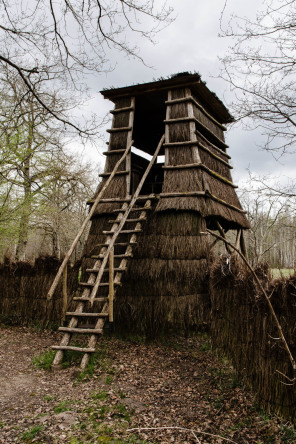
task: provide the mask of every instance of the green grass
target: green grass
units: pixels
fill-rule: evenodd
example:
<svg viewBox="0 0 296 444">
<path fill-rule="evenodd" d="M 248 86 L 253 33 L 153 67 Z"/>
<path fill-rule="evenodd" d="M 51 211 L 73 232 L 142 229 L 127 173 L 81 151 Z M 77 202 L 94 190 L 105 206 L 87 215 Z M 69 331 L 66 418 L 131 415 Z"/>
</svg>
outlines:
<svg viewBox="0 0 296 444">
<path fill-rule="evenodd" d="M 71 406 L 71 401 L 61 401 L 54 409 L 54 411 L 56 414 L 64 412 L 69 411 L 72 409 Z"/>
<path fill-rule="evenodd" d="M 289 277 L 293 275 L 295 271 L 294 269 L 284 269 L 286 268 L 280 269 L 275 268 L 271 269 L 272 278 L 276 279 L 279 278 L 283 276 L 284 277 Z"/>
<path fill-rule="evenodd" d="M 55 352 L 51 350 L 48 350 L 43 353 L 40 354 L 33 357 L 32 361 L 32 365 L 38 368 L 49 370 L 51 369 L 51 365 L 53 361 L 55 354 Z"/>
<path fill-rule="evenodd" d="M 43 427 L 44 426 L 38 425 L 40 426 L 35 426 L 30 429 L 26 431 L 22 434 L 22 440 L 26 442 L 31 443 L 34 438 L 42 431 Z"/>
</svg>

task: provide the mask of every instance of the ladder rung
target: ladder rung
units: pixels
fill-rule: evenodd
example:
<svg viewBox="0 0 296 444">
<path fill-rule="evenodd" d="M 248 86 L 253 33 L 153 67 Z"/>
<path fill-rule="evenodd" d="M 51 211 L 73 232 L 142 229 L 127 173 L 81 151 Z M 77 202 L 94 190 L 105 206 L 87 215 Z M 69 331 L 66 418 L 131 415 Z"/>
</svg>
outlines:
<svg viewBox="0 0 296 444">
<path fill-rule="evenodd" d="M 121 127 L 119 128 L 115 128 L 107 129 L 107 132 L 110 133 L 125 131 L 129 131 L 132 130 L 132 127 Z"/>
<path fill-rule="evenodd" d="M 141 229 L 134 229 L 132 230 L 122 230 L 121 229 L 120 234 L 122 233 L 126 234 L 140 232 L 143 230 Z M 103 231 L 103 234 L 114 234 L 114 231 Z"/>
<path fill-rule="evenodd" d="M 84 328 L 79 328 L 63 327 L 59 327 L 59 329 L 57 330 L 70 333 L 89 334 L 102 334 L 103 332 L 103 330 L 102 329 L 98 329 L 92 328 L 94 329 Z"/>
<path fill-rule="evenodd" d="M 146 219 L 146 217 L 142 217 L 144 218 L 128 219 L 127 219 L 125 223 L 132 222 L 138 222 L 145 221 Z M 107 222 L 114 224 L 114 223 L 118 223 L 118 221 L 116 220 L 110 220 Z"/>
<path fill-rule="evenodd" d="M 86 272 L 91 273 L 98 273 L 99 271 L 99 269 L 86 269 Z M 125 268 L 114 268 L 114 271 L 124 271 L 127 269 Z M 109 269 L 105 269 L 104 272 L 109 272 Z"/>
<path fill-rule="evenodd" d="M 114 255 L 114 258 L 121 258 L 128 257 L 132 257 L 132 254 L 117 254 L 119 255 Z"/>
<path fill-rule="evenodd" d="M 125 175 L 129 174 L 129 171 L 125 170 L 126 171 L 118 171 L 113 174 L 117 175 Z M 99 177 L 107 177 L 111 175 L 113 173 L 111 172 L 107 172 L 105 173 L 99 174 Z"/>
<path fill-rule="evenodd" d="M 142 211 L 147 211 L 152 210 L 152 207 L 140 207 L 136 208 L 133 208 L 129 211 L 131 212 Z M 112 211 L 113 213 L 117 213 L 124 212 L 124 210 L 117 209 Z"/>
<path fill-rule="evenodd" d="M 114 272 L 123 272 L 127 270 L 127 268 L 123 268 L 117 267 L 119 268 L 114 268 Z M 105 269 L 104 272 L 109 272 L 109 269 Z"/>
<path fill-rule="evenodd" d="M 117 154 L 123 153 L 127 150 L 125 149 L 118 149 L 114 150 L 111 150 L 103 152 L 104 155 Z"/>
<path fill-rule="evenodd" d="M 84 353 L 93 353 L 97 350 L 94 348 L 84 348 L 72 346 L 60 345 L 58 346 L 52 346 L 51 348 L 55 350 L 67 350 L 76 351 Z"/>
<path fill-rule="evenodd" d="M 84 297 L 74 297 L 73 299 L 74 301 L 89 302 L 90 300 L 90 298 Z M 102 297 L 100 298 L 93 298 L 92 301 L 97 302 L 108 302 L 109 299 L 106 297 Z"/>
<path fill-rule="evenodd" d="M 81 282 L 78 284 L 84 287 L 94 287 L 95 285 L 95 283 L 83 283 Z M 109 285 L 109 283 L 100 283 L 99 286 L 101 287 L 105 287 Z M 115 287 L 117 285 L 122 285 L 119 283 L 114 282 Z"/>
<path fill-rule="evenodd" d="M 118 242 L 120 243 L 115 243 L 114 246 L 122 246 L 135 245 L 138 243 L 136 242 Z M 99 244 L 95 245 L 97 247 L 107 247 L 110 245 L 107 243 L 103 244 Z"/>
<path fill-rule="evenodd" d="M 129 107 L 116 108 L 112 110 L 110 110 L 110 113 L 113 114 L 119 113 L 123 112 L 132 111 L 134 110 L 134 106 L 127 106 Z"/>
<path fill-rule="evenodd" d="M 99 286 L 102 287 L 109 287 L 109 283 L 100 283 Z M 113 285 L 116 286 L 120 286 L 123 284 L 120 282 L 113 282 Z"/>
<path fill-rule="evenodd" d="M 84 312 L 80 313 L 74 312 L 66 312 L 67 317 L 68 316 L 79 317 L 107 317 L 110 315 L 107 313 L 88 313 Z"/>
</svg>

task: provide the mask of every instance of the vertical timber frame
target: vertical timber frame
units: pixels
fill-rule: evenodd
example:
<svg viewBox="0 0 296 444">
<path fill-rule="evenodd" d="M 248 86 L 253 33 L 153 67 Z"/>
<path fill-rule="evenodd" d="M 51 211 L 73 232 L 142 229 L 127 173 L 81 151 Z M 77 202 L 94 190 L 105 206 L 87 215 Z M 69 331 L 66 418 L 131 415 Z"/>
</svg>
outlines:
<svg viewBox="0 0 296 444">
<path fill-rule="evenodd" d="M 131 145 L 132 140 L 134 120 L 135 100 L 135 96 L 131 96 L 124 99 L 125 103 L 126 104 L 122 105 L 120 99 L 115 104 L 115 108 L 109 112 L 113 115 L 112 124 L 112 128 L 106 131 L 110 134 L 110 140 L 108 143 L 108 151 L 103 153 L 108 157 L 105 172 L 99 176 L 104 177 L 110 175 L 113 169 L 115 160 L 127 147 Z M 131 174 L 131 150 L 126 157 L 124 164 L 120 169 L 122 169 L 117 174 L 125 175 L 125 197 L 130 198 Z M 119 142 L 115 139 L 116 137 L 124 139 L 124 142 Z M 110 156 L 112 157 L 115 156 L 113 162 L 110 162 Z M 128 106 L 125 102 L 129 102 Z M 123 182 L 122 186 L 124 186 Z"/>
<path fill-rule="evenodd" d="M 190 140 L 192 142 L 196 141 L 197 142 L 196 130 L 196 126 L 194 120 L 190 120 L 189 122 Z M 192 146 L 193 153 L 192 154 L 193 159 L 194 163 L 201 163 L 201 159 L 199 153 L 198 145 L 197 144 Z M 188 117 L 192 119 L 194 119 L 194 114 L 193 105 L 192 103 L 189 99 L 187 102 L 187 107 Z M 185 90 L 185 98 L 190 98 L 191 96 L 191 91 L 188 87 Z"/>
<path fill-rule="evenodd" d="M 133 127 L 134 122 L 135 104 L 135 97 L 131 97 L 131 108 L 129 116 L 129 127 L 132 128 L 128 131 L 127 140 L 127 146 L 132 143 Z M 126 177 L 126 198 L 130 197 L 131 193 L 131 149 L 126 159 L 126 169 L 128 173 Z"/>
</svg>

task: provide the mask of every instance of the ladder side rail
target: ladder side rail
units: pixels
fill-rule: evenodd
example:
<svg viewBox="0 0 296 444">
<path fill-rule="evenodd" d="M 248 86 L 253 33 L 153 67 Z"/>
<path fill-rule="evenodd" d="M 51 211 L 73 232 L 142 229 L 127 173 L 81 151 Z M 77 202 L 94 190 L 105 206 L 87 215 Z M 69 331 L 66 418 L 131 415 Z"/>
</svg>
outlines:
<svg viewBox="0 0 296 444">
<path fill-rule="evenodd" d="M 107 180 L 104 186 L 96 198 L 89 212 L 72 244 L 65 257 L 61 265 L 53 282 L 47 295 L 47 300 L 51 300 L 63 273 L 64 270 L 75 248 L 87 225 L 93 215 L 98 204 L 101 199 L 114 176 L 123 160 L 125 159 L 129 152 L 133 144 L 133 140 L 132 140 L 121 157 L 116 164 L 111 174 Z"/>
<path fill-rule="evenodd" d="M 165 139 L 165 135 L 163 135 L 149 164 L 148 165 L 146 170 L 134 194 L 132 199 L 121 220 L 117 230 L 114 234 L 105 253 L 100 270 L 97 277 L 96 282 L 89 299 L 92 305 L 98 290 L 101 279 L 108 260 L 108 257 L 113 246 L 120 232 L 128 217 L 130 212 L 136 201 L 143 185 L 154 163 L 163 144 Z"/>
</svg>

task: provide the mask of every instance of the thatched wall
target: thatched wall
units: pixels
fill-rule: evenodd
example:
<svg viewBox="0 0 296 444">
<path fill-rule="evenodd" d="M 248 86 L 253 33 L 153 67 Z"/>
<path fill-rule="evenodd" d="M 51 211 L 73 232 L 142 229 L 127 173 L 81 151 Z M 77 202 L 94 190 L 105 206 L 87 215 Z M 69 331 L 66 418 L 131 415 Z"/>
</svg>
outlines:
<svg viewBox="0 0 296 444">
<path fill-rule="evenodd" d="M 5 322 L 27 325 L 32 323 L 44 327 L 50 324 L 54 324 L 58 325 L 62 322 L 63 302 L 61 284 L 57 289 L 51 302 L 46 301 L 47 293 L 61 263 L 62 262 L 52 257 L 43 257 L 36 259 L 35 264 L 24 262 L 11 262 L 7 261 L 0 264 L 0 318 Z M 78 286 L 78 274 L 80 266 L 78 261 L 73 267 L 69 267 L 68 272 L 68 295 L 69 301 L 71 301 Z"/>
<path fill-rule="evenodd" d="M 292 367 L 280 340 L 272 339 L 280 337 L 263 296 L 256 289 L 252 276 L 243 266 L 232 259 L 229 267 L 223 259 L 215 263 L 211 272 L 210 291 L 212 308 L 211 319 L 211 332 L 214 346 L 230 357 L 234 367 L 257 395 L 259 403 L 266 408 L 278 413 L 296 423 L 296 385 L 285 385 L 288 381 L 283 378 L 278 371 L 293 379 Z M 296 276 L 272 282 L 265 267 L 261 267 L 257 271 L 265 286 L 283 329 L 285 336 L 295 358 L 296 354 L 296 342 L 295 338 L 296 326 Z"/>
<path fill-rule="evenodd" d="M 138 245 L 130 262 L 130 266 L 123 279 L 122 287 L 118 289 L 115 307 L 115 321 L 117 325 L 122 326 L 127 330 L 153 335 L 164 333 L 172 328 L 185 331 L 194 326 L 206 323 L 209 319 L 210 310 L 207 283 L 208 282 L 209 258 L 208 243 L 206 237 L 199 234 L 204 228 L 205 221 L 196 212 L 157 213 L 153 212 L 146 224 L 142 233 L 137 238 Z"/>
</svg>

